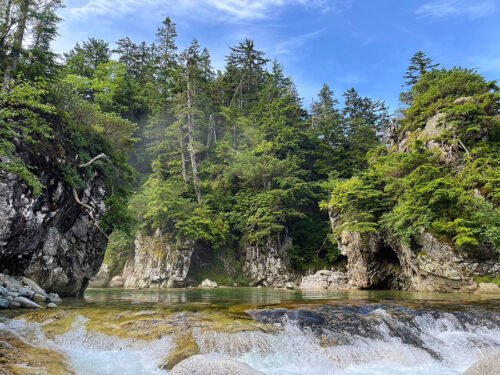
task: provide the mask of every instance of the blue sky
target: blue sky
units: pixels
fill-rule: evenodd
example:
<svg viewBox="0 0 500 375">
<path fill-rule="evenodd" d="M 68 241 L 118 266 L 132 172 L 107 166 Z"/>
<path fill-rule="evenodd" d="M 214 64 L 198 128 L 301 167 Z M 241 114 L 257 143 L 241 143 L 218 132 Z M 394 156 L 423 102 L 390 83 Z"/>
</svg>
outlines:
<svg viewBox="0 0 500 375">
<path fill-rule="evenodd" d="M 127 35 L 136 42 L 152 41 L 157 27 L 166 16 L 170 16 L 177 25 L 179 47 L 184 48 L 194 37 L 210 50 L 215 68 L 222 69 L 229 47 L 248 37 L 255 40 L 257 48 L 266 51 L 268 58 L 277 58 L 285 67 L 286 73 L 291 76 L 304 100 L 304 105 L 308 106 L 325 81 L 338 94 L 353 86 L 363 95 L 386 100 L 393 110 L 398 108 L 398 98 L 408 60 L 415 51 L 421 49 L 436 61 L 447 67 L 460 66 L 475 68 L 490 80 L 500 79 L 500 0 L 220 0 L 66 0 L 66 7 L 59 13 L 64 19 L 54 49 L 60 53 L 67 51 L 77 42 L 94 36 L 112 42 Z"/>
</svg>

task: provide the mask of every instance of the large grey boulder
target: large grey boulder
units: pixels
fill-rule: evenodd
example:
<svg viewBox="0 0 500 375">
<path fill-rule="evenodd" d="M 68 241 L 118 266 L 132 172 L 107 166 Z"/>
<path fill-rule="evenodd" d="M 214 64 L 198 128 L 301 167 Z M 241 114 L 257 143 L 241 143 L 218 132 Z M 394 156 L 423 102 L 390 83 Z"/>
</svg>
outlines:
<svg viewBox="0 0 500 375">
<path fill-rule="evenodd" d="M 346 272 L 336 272 L 328 270 L 321 270 L 316 272 L 316 274 L 303 277 L 300 285 L 300 289 L 309 290 L 337 290 L 344 289 L 348 288 L 348 278 Z"/>
<path fill-rule="evenodd" d="M 204 355 L 195 355 L 184 360 L 175 366 L 170 373 L 170 375 L 265 375 L 265 374 L 250 367 L 244 363 L 235 360 L 227 357 L 216 358 Z"/>
<path fill-rule="evenodd" d="M 217 288 L 218 286 L 218 284 L 217 283 L 212 281 L 208 279 L 204 279 L 200 285 L 201 288 Z"/>
<path fill-rule="evenodd" d="M 463 375 L 500 375 L 500 351 L 496 351 L 487 355 L 479 360 L 465 371 Z"/>
</svg>

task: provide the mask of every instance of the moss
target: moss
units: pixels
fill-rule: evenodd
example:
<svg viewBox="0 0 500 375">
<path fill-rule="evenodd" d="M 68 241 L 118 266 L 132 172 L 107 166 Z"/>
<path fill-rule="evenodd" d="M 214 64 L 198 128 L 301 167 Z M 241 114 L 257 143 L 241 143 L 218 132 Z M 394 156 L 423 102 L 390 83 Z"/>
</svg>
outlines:
<svg viewBox="0 0 500 375">
<path fill-rule="evenodd" d="M 496 276 L 496 277 L 492 275 L 487 275 L 483 277 L 479 277 L 475 278 L 475 281 L 479 283 L 493 283 L 498 285 L 499 287 L 500 285 L 500 274 Z"/>
</svg>

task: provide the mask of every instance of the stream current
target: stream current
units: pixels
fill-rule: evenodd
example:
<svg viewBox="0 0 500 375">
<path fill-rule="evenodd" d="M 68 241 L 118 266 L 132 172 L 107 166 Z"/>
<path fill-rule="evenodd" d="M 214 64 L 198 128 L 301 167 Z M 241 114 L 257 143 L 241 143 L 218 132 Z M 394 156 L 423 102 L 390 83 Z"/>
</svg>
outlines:
<svg viewBox="0 0 500 375">
<path fill-rule="evenodd" d="M 261 288 L 220 288 L 211 290 L 185 289 L 143 290 L 89 289 L 83 299 L 65 299 L 59 308 L 53 310 L 25 311 L 3 311 L 0 317 L 0 374 L 76 374 L 87 375 L 122 374 L 133 375 L 168 374 L 169 369 L 184 358 L 197 353 L 235 358 L 268 375 L 308 375 L 380 374 L 403 375 L 459 375 L 484 354 L 500 349 L 500 300 L 498 296 L 456 295 L 376 291 L 322 292 L 291 291 Z"/>
</svg>

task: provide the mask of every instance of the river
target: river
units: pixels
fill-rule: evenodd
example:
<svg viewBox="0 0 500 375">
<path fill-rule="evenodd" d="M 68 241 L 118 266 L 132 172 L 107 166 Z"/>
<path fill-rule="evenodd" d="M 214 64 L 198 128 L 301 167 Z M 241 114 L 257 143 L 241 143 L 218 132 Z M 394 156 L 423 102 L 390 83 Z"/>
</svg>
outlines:
<svg viewBox="0 0 500 375">
<path fill-rule="evenodd" d="M 500 349 L 500 298 L 492 296 L 410 293 L 387 291 L 315 292 L 278 290 L 267 288 L 219 288 L 210 290 L 192 289 L 137 290 L 103 289 L 88 289 L 83 299 L 66 299 L 56 310 L 22 311 L 3 311 L 0 317 L 0 373 L 15 374 L 63 374 L 72 373 L 86 375 L 122 374 L 137 375 L 167 374 L 170 368 L 184 358 L 196 353 L 231 356 L 268 375 L 317 375 L 378 374 L 405 375 L 460 374 L 485 353 Z"/>
</svg>

